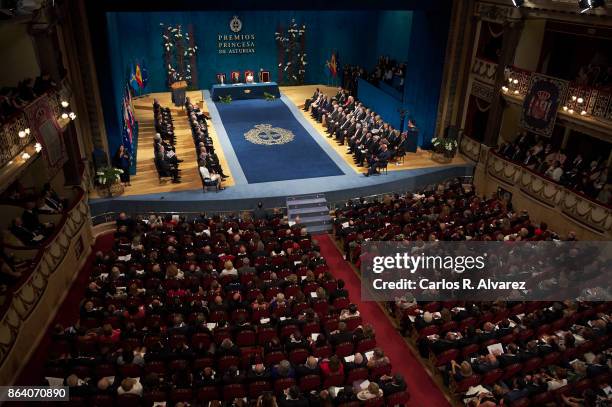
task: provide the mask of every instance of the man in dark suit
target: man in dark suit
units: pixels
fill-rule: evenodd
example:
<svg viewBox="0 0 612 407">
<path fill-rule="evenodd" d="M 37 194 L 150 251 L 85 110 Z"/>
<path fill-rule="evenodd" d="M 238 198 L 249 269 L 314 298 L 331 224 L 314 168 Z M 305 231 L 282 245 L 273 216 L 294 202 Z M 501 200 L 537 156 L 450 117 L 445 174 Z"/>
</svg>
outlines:
<svg viewBox="0 0 612 407">
<path fill-rule="evenodd" d="M 335 291 L 330 294 L 330 302 L 333 302 L 337 298 L 348 298 L 349 295 L 347 290 L 344 288 L 345 284 L 344 280 L 340 279 L 337 282 L 337 286 Z"/>
<path fill-rule="evenodd" d="M 336 132 L 336 140 L 340 145 L 344 145 L 345 139 L 354 133 L 356 129 L 357 123 L 355 118 L 352 115 L 349 120 L 342 124 Z"/>
<path fill-rule="evenodd" d="M 25 245 L 31 245 L 35 243 L 37 238 L 39 241 L 43 239 L 36 236 L 41 236 L 25 227 L 21 218 L 19 217 L 14 219 L 10 228 L 11 233 L 16 237 Z"/>
<path fill-rule="evenodd" d="M 308 407 L 309 405 L 308 399 L 305 398 L 301 393 L 298 387 L 294 385 L 287 390 L 280 396 L 278 401 L 279 407 Z"/>
<path fill-rule="evenodd" d="M 385 375 L 381 377 L 380 382 L 380 387 L 383 391 L 383 394 L 386 396 L 403 391 L 405 391 L 407 387 L 404 379 L 401 374 L 397 373 L 392 377 Z"/>
<path fill-rule="evenodd" d="M 299 378 L 309 375 L 315 375 L 319 376 L 321 373 L 318 363 L 317 359 L 313 356 L 309 356 L 304 364 L 298 365 L 296 368 L 296 376 Z"/>
<path fill-rule="evenodd" d="M 311 104 L 315 101 L 316 101 L 319 96 L 321 92 L 320 91 L 317 87 L 314 93 L 311 98 L 307 99 L 306 100 L 304 106 L 304 111 L 308 111 L 310 107 Z"/>
<path fill-rule="evenodd" d="M 388 149 L 387 145 L 383 144 L 381 147 L 381 151 L 370 160 L 368 171 L 364 176 L 370 176 L 377 172 L 377 168 L 382 168 L 387 164 L 391 157 L 391 153 Z"/>
<path fill-rule="evenodd" d="M 179 175 L 178 170 L 175 165 L 173 165 L 166 160 L 162 153 L 158 153 L 155 158 L 155 162 L 159 172 L 161 176 L 170 176 L 173 178 L 172 183 L 180 183 Z"/>
<path fill-rule="evenodd" d="M 252 369 L 252 370 L 247 373 L 247 381 L 251 383 L 259 381 L 271 381 L 271 376 L 270 371 L 261 363 L 257 363 Z"/>
<path fill-rule="evenodd" d="M 330 339 L 330 343 L 335 346 L 341 343 L 348 342 L 352 342 L 352 337 L 353 339 L 352 333 L 348 331 L 347 326 L 345 322 L 339 322 L 338 326 L 338 330 L 333 332 L 329 335 Z"/>
</svg>

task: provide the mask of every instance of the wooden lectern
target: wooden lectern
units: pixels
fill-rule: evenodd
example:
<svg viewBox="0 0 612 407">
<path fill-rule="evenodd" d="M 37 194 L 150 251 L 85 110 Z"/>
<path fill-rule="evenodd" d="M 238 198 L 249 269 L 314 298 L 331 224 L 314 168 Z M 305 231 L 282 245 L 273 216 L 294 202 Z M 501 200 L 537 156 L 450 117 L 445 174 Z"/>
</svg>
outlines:
<svg viewBox="0 0 612 407">
<path fill-rule="evenodd" d="M 172 101 L 175 106 L 180 107 L 184 106 L 186 97 L 186 90 L 188 86 L 187 81 L 179 81 L 173 83 L 170 85 L 172 94 Z"/>
</svg>

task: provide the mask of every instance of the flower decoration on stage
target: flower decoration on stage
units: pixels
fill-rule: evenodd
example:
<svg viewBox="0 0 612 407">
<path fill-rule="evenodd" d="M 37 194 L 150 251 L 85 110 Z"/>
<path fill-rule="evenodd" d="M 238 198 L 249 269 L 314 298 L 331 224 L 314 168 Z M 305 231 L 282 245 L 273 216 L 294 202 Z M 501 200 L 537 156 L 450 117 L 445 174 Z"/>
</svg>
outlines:
<svg viewBox="0 0 612 407">
<path fill-rule="evenodd" d="M 105 167 L 96 173 L 98 183 L 102 186 L 107 187 L 119 181 L 120 179 L 120 175 L 123 174 L 123 170 L 113 167 Z"/>
<path fill-rule="evenodd" d="M 457 149 L 458 145 L 457 141 L 455 139 L 439 138 L 433 137 L 431 141 L 434 151 L 440 154 L 442 154 L 448 157 L 453 157 Z"/>
<path fill-rule="evenodd" d="M 162 44 L 164 51 L 164 58 L 166 66 L 167 80 L 168 85 L 180 81 L 186 81 L 190 84 L 193 84 L 195 70 L 196 56 L 198 50 L 191 27 L 186 33 L 180 24 L 175 26 L 159 23 L 162 28 Z"/>
<path fill-rule="evenodd" d="M 254 144 L 269 146 L 280 145 L 292 142 L 295 136 L 290 130 L 274 127 L 269 124 L 256 124 L 254 128 L 245 133 L 245 139 Z"/>
<path fill-rule="evenodd" d="M 275 37 L 279 54 L 279 82 L 295 85 L 304 83 L 307 61 L 307 55 L 305 51 L 305 43 L 306 27 L 304 24 L 300 25 L 296 23 L 295 19 L 292 19 L 286 31 L 280 28 L 275 32 Z"/>
<path fill-rule="evenodd" d="M 264 92 L 263 95 L 265 100 L 268 101 L 272 101 L 276 99 L 276 96 L 270 93 L 266 92 Z"/>
</svg>

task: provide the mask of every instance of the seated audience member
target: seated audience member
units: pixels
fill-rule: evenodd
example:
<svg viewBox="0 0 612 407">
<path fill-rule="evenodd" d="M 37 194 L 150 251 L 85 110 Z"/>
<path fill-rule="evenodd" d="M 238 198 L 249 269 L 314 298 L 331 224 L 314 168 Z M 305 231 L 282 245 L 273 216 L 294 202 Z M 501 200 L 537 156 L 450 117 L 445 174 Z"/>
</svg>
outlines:
<svg viewBox="0 0 612 407">
<path fill-rule="evenodd" d="M 386 396 L 396 393 L 404 391 L 407 389 L 407 386 L 404 379 L 402 375 L 398 373 L 392 376 L 385 376 L 387 375 L 382 376 L 380 380 L 381 384 L 381 388 Z"/>
<path fill-rule="evenodd" d="M 383 351 L 379 348 L 375 348 L 372 357 L 368 360 L 367 364 L 369 368 L 375 368 L 385 366 L 389 364 L 390 362 L 389 357 L 385 356 Z"/>
<path fill-rule="evenodd" d="M 320 368 L 322 376 L 325 377 L 338 373 L 340 374 L 344 374 L 344 368 L 343 364 L 340 360 L 337 355 L 333 355 L 329 358 L 324 359 L 320 363 Z"/>
<path fill-rule="evenodd" d="M 285 390 L 278 401 L 279 407 L 308 407 L 309 405 L 308 399 L 303 396 L 300 391 L 298 386 L 291 386 L 289 389 Z"/>
<path fill-rule="evenodd" d="M 27 246 L 39 244 L 44 240 L 44 236 L 35 231 L 31 230 L 25 226 L 21 217 L 18 217 L 13 220 L 10 228 L 10 232 L 25 245 Z"/>
<path fill-rule="evenodd" d="M 143 391 L 143 387 L 139 380 L 132 378 L 126 378 L 121 381 L 119 388 L 118 386 L 117 392 L 119 395 L 126 394 L 134 394 L 140 396 L 142 396 Z"/>
<path fill-rule="evenodd" d="M 374 382 L 370 382 L 370 383 L 366 389 L 362 390 L 357 394 L 357 398 L 362 401 L 364 401 L 380 397 L 384 396 L 383 395 L 383 390 L 380 389 L 378 384 Z"/>
</svg>

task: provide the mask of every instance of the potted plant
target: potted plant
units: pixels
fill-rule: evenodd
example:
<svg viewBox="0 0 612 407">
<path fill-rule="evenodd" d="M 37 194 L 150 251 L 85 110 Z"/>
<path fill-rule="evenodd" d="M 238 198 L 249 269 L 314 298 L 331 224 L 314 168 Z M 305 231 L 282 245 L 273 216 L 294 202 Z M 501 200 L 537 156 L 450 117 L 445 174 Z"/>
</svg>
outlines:
<svg viewBox="0 0 612 407">
<path fill-rule="evenodd" d="M 433 148 L 433 152 L 432 157 L 435 161 L 442 162 L 446 163 L 452 161 L 452 160 L 456 153 L 458 145 L 457 141 L 453 139 L 444 139 L 435 137 L 431 141 Z"/>
<path fill-rule="evenodd" d="M 276 98 L 276 96 L 270 93 L 266 92 L 263 93 L 265 101 L 274 101 Z"/>
<path fill-rule="evenodd" d="M 231 103 L 232 102 L 232 98 L 229 94 L 225 96 L 219 96 L 220 103 L 221 102 L 227 104 Z"/>
<path fill-rule="evenodd" d="M 123 193 L 124 189 L 120 182 L 120 175 L 123 174 L 123 170 L 113 167 L 104 167 L 96 173 L 97 177 L 97 182 L 100 188 L 100 195 L 106 197 L 110 197 L 119 195 Z"/>
</svg>

